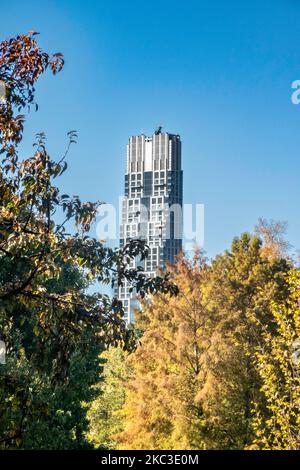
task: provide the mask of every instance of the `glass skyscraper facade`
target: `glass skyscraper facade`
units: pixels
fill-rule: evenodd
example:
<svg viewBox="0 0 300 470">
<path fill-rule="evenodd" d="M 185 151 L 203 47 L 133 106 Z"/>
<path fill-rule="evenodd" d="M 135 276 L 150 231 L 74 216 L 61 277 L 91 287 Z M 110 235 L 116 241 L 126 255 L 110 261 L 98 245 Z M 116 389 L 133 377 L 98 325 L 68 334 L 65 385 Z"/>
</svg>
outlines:
<svg viewBox="0 0 300 470">
<path fill-rule="evenodd" d="M 133 261 L 132 266 L 136 264 L 143 267 L 144 272 L 154 277 L 158 268 L 164 269 L 167 262 L 174 263 L 176 255 L 182 250 L 182 219 L 183 175 L 181 167 L 181 143 L 180 136 L 161 132 L 160 127 L 150 138 L 143 135 L 130 137 L 127 147 L 126 169 L 125 176 L 125 195 L 122 202 L 122 221 L 120 229 L 120 245 L 124 246 L 130 239 L 140 239 L 145 240 L 149 248 L 149 253 L 147 259 L 142 261 L 137 259 Z M 118 297 L 123 303 L 127 323 L 134 322 L 134 310 L 139 306 L 134 293 L 129 292 L 130 286 L 126 281 L 123 286 L 118 288 Z"/>
</svg>

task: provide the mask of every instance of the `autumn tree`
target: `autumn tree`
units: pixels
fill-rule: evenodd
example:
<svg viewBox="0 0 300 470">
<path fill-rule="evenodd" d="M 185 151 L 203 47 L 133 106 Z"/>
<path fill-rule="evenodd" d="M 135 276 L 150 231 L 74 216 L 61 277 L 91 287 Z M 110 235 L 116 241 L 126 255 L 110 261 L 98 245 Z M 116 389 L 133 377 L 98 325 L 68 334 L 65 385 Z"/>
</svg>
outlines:
<svg viewBox="0 0 300 470">
<path fill-rule="evenodd" d="M 290 243 L 286 239 L 287 222 L 279 221 L 269 220 L 265 218 L 260 218 L 257 225 L 255 227 L 255 232 L 260 239 L 261 239 L 263 243 L 262 247 L 262 251 L 265 257 L 272 258 L 283 258 L 288 256 L 288 253 L 291 247 Z"/>
<path fill-rule="evenodd" d="M 123 430 L 124 424 L 124 417 L 121 412 L 125 403 L 126 395 L 126 386 L 128 381 L 131 377 L 132 371 L 128 359 L 128 353 L 119 347 L 117 348 L 110 348 L 101 354 L 101 359 L 103 362 L 103 371 L 101 374 L 101 381 L 94 386 L 96 397 L 89 406 L 87 417 L 89 421 L 89 427 L 87 435 L 88 440 L 97 448 L 114 449 L 117 445 L 115 436 Z"/>
<path fill-rule="evenodd" d="M 253 437 L 252 402 L 260 400 L 261 380 L 254 365 L 255 352 L 263 342 L 263 332 L 266 327 L 273 332 L 275 328 L 272 307 L 273 302 L 284 301 L 288 294 L 285 282 L 285 275 L 290 269 L 289 261 L 281 258 L 265 256 L 262 240 L 246 233 L 234 240 L 231 249 L 215 258 L 208 270 L 205 291 L 207 306 L 213 319 L 209 333 L 210 344 L 203 356 L 202 368 L 204 376 L 204 382 L 200 394 L 207 421 L 207 437 L 210 448 L 225 449 L 242 449 L 251 444 Z"/>
<path fill-rule="evenodd" d="M 300 271 L 293 270 L 286 279 L 290 294 L 286 302 L 274 302 L 272 306 L 272 313 L 276 327 L 275 333 L 265 329 L 264 334 L 264 341 L 257 353 L 255 364 L 262 382 L 261 389 L 264 400 L 264 407 L 261 406 L 261 401 L 255 402 L 253 407 L 255 436 L 252 448 L 268 450 L 300 450 L 300 320 Z"/>
<path fill-rule="evenodd" d="M 130 261 L 137 256 L 146 257 L 147 245 L 135 239 L 121 249 L 112 250 L 103 243 L 89 236 L 89 230 L 96 216 L 99 203 L 83 202 L 76 196 L 70 196 L 62 192 L 56 182 L 67 168 L 67 158 L 70 147 L 76 140 L 76 132 L 70 130 L 66 149 L 58 159 L 51 158 L 46 148 L 46 136 L 42 133 L 38 134 L 34 145 L 33 155 L 23 158 L 18 154 L 23 135 L 25 118 L 24 113 L 29 108 L 35 107 L 35 85 L 40 76 L 49 69 L 54 74 L 59 73 L 65 64 L 61 53 L 50 55 L 39 48 L 37 41 L 37 33 L 31 32 L 0 43 L 0 81 L 5 84 L 5 97 L 0 102 L 0 151 L 2 159 L 0 170 L 0 312 L 1 338 L 5 341 L 7 349 L 6 365 L 1 365 L 2 392 L 0 448 L 33 446 L 34 438 L 25 441 L 33 428 L 32 419 L 36 425 L 36 436 L 40 436 L 40 421 L 49 413 L 58 428 L 68 421 L 68 417 L 61 413 L 58 401 L 47 409 L 47 396 L 62 396 L 64 386 L 68 383 L 73 383 L 70 376 L 80 362 L 81 352 L 87 350 L 87 357 L 97 345 L 97 353 L 111 345 L 121 344 L 129 349 L 133 340 L 123 321 L 122 305 L 115 299 L 111 299 L 97 291 L 93 294 L 64 282 L 64 288 L 58 288 L 68 269 L 80 273 L 83 284 L 116 282 L 120 285 L 126 278 L 142 297 L 147 292 L 161 291 L 176 293 L 177 289 L 166 278 L 158 277 L 151 279 L 145 276 L 140 268 L 129 268 Z M 83 433 L 73 424 L 67 427 L 76 447 L 76 431 Z M 75 233 L 67 233 L 65 225 L 76 226 Z M 58 223 L 58 213 L 62 217 Z M 75 400 L 80 401 L 79 394 Z"/>
</svg>

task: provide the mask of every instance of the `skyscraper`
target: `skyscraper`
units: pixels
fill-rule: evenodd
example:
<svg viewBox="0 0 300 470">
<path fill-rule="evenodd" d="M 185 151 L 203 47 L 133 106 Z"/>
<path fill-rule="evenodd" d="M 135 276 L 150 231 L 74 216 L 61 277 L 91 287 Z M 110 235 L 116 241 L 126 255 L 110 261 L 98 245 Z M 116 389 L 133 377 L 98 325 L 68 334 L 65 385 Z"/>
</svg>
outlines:
<svg viewBox="0 0 300 470">
<path fill-rule="evenodd" d="M 160 127 L 150 138 L 143 135 L 130 137 L 127 147 L 125 182 L 125 194 L 122 204 L 122 221 L 120 229 L 120 245 L 124 246 L 129 239 L 144 239 L 149 247 L 149 255 L 143 262 L 136 260 L 132 263 L 143 267 L 144 271 L 154 277 L 158 268 L 164 268 L 167 262 L 174 263 L 176 255 L 182 250 L 182 192 L 181 145 L 180 136 L 162 132 Z M 118 298 L 123 301 L 126 322 L 131 323 L 134 319 L 134 311 L 138 304 L 133 293 L 129 293 L 130 286 L 126 283 L 118 289 Z"/>
</svg>

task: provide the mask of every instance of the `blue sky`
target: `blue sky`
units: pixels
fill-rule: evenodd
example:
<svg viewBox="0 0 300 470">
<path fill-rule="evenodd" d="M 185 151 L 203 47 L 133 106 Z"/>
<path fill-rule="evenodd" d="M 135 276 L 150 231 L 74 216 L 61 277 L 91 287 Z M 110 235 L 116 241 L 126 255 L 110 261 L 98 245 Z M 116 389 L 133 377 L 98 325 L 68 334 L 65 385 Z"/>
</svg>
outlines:
<svg viewBox="0 0 300 470">
<path fill-rule="evenodd" d="M 233 237 L 246 230 L 251 230 L 260 216 L 289 222 L 288 238 L 299 249 L 300 106 L 291 104 L 291 83 L 300 77 L 300 0 L 235 1 L 231 0 L 141 1 L 131 0 L 99 1 L 18 1 L 1 3 L 1 37 L 6 38 L 32 29 L 40 32 L 40 46 L 51 52 L 62 51 L 66 60 L 64 71 L 55 78 L 48 74 L 37 86 L 38 113 L 31 113 L 27 122 L 24 152 L 28 154 L 35 133 L 44 129 L 48 137 L 48 147 L 54 158 L 64 151 L 66 131 L 77 128 L 80 137 L 69 157 L 69 170 L 63 177 L 64 192 L 76 194 L 87 200 L 103 200 L 116 204 L 123 189 L 123 175 L 125 163 L 125 148 L 128 136 L 141 133 L 151 134 L 159 123 L 165 130 L 180 134 L 183 142 L 184 202 L 205 204 L 205 251 L 212 256 L 228 247 Z"/>
</svg>

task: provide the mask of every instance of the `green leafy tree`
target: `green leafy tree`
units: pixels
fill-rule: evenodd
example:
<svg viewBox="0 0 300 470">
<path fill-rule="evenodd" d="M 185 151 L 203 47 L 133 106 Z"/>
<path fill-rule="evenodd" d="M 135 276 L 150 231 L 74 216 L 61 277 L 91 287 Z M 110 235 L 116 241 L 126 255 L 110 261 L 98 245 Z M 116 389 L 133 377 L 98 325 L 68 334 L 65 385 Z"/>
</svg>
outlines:
<svg viewBox="0 0 300 470">
<path fill-rule="evenodd" d="M 252 402 L 260 399 L 261 380 L 253 363 L 256 351 L 263 341 L 262 335 L 266 327 L 272 332 L 275 327 L 271 309 L 273 301 L 284 301 L 288 294 L 285 282 L 285 274 L 291 269 L 287 259 L 265 256 L 261 240 L 246 233 L 239 238 L 234 239 L 231 249 L 216 257 L 209 268 L 205 290 L 207 305 L 213 319 L 208 335 L 210 344 L 203 356 L 202 368 L 204 376 L 204 384 L 200 393 L 206 417 L 208 447 L 220 449 L 242 449 L 251 444 L 253 437 Z"/>
<path fill-rule="evenodd" d="M 283 258 L 287 257 L 289 251 L 291 247 L 290 243 L 286 240 L 285 235 L 287 228 L 287 224 L 286 222 L 270 220 L 270 221 L 264 218 L 260 218 L 257 225 L 255 227 L 255 233 L 262 239 L 263 243 L 262 251 L 264 256 L 270 259 Z"/>
<path fill-rule="evenodd" d="M 96 216 L 99 203 L 83 202 L 77 196 L 65 195 L 55 183 L 67 168 L 66 160 L 70 146 L 76 141 L 76 131 L 68 132 L 69 141 L 65 152 L 56 162 L 47 152 L 45 135 L 41 132 L 37 137 L 32 155 L 22 159 L 19 154 L 19 148 L 23 135 L 25 116 L 19 113 L 35 105 L 35 83 L 48 68 L 55 74 L 62 69 L 64 62 L 62 54 L 56 53 L 51 56 L 39 48 L 36 33 L 31 32 L 0 43 L 0 80 L 5 83 L 6 95 L 0 104 L 0 152 L 2 160 L 0 170 L 0 313 L 1 339 L 5 341 L 7 350 L 6 365 L 1 370 L 2 398 L 0 408 L 0 444 L 1 448 L 33 447 L 42 440 L 45 448 L 58 445 L 59 439 L 48 443 L 38 435 L 45 424 L 44 417 L 49 414 L 48 423 L 56 424 L 56 432 L 61 426 L 68 430 L 67 441 L 75 446 L 80 434 L 80 422 L 75 427 L 77 404 L 72 411 L 67 405 L 68 414 L 61 407 L 60 398 L 71 396 L 74 391 L 74 402 L 78 403 L 81 397 L 70 384 L 77 386 L 75 376 L 83 349 L 87 349 L 86 358 L 96 347 L 95 356 L 110 345 L 121 344 L 129 349 L 135 341 L 124 323 L 121 303 L 98 292 L 91 294 L 75 284 L 71 286 L 65 283 L 67 272 L 80 272 L 80 281 L 85 285 L 95 282 L 107 284 L 113 282 L 121 284 L 126 278 L 142 297 L 147 292 L 166 291 L 177 292 L 177 288 L 171 284 L 167 278 L 158 277 L 151 279 L 145 276 L 139 268 L 133 269 L 129 267 L 129 262 L 137 256 L 146 257 L 148 248 L 143 243 L 135 239 L 121 249 L 112 250 L 99 241 L 89 236 L 89 230 Z M 75 223 L 76 233 L 68 234 L 65 227 Z M 87 362 L 83 369 L 89 374 Z"/>
</svg>

